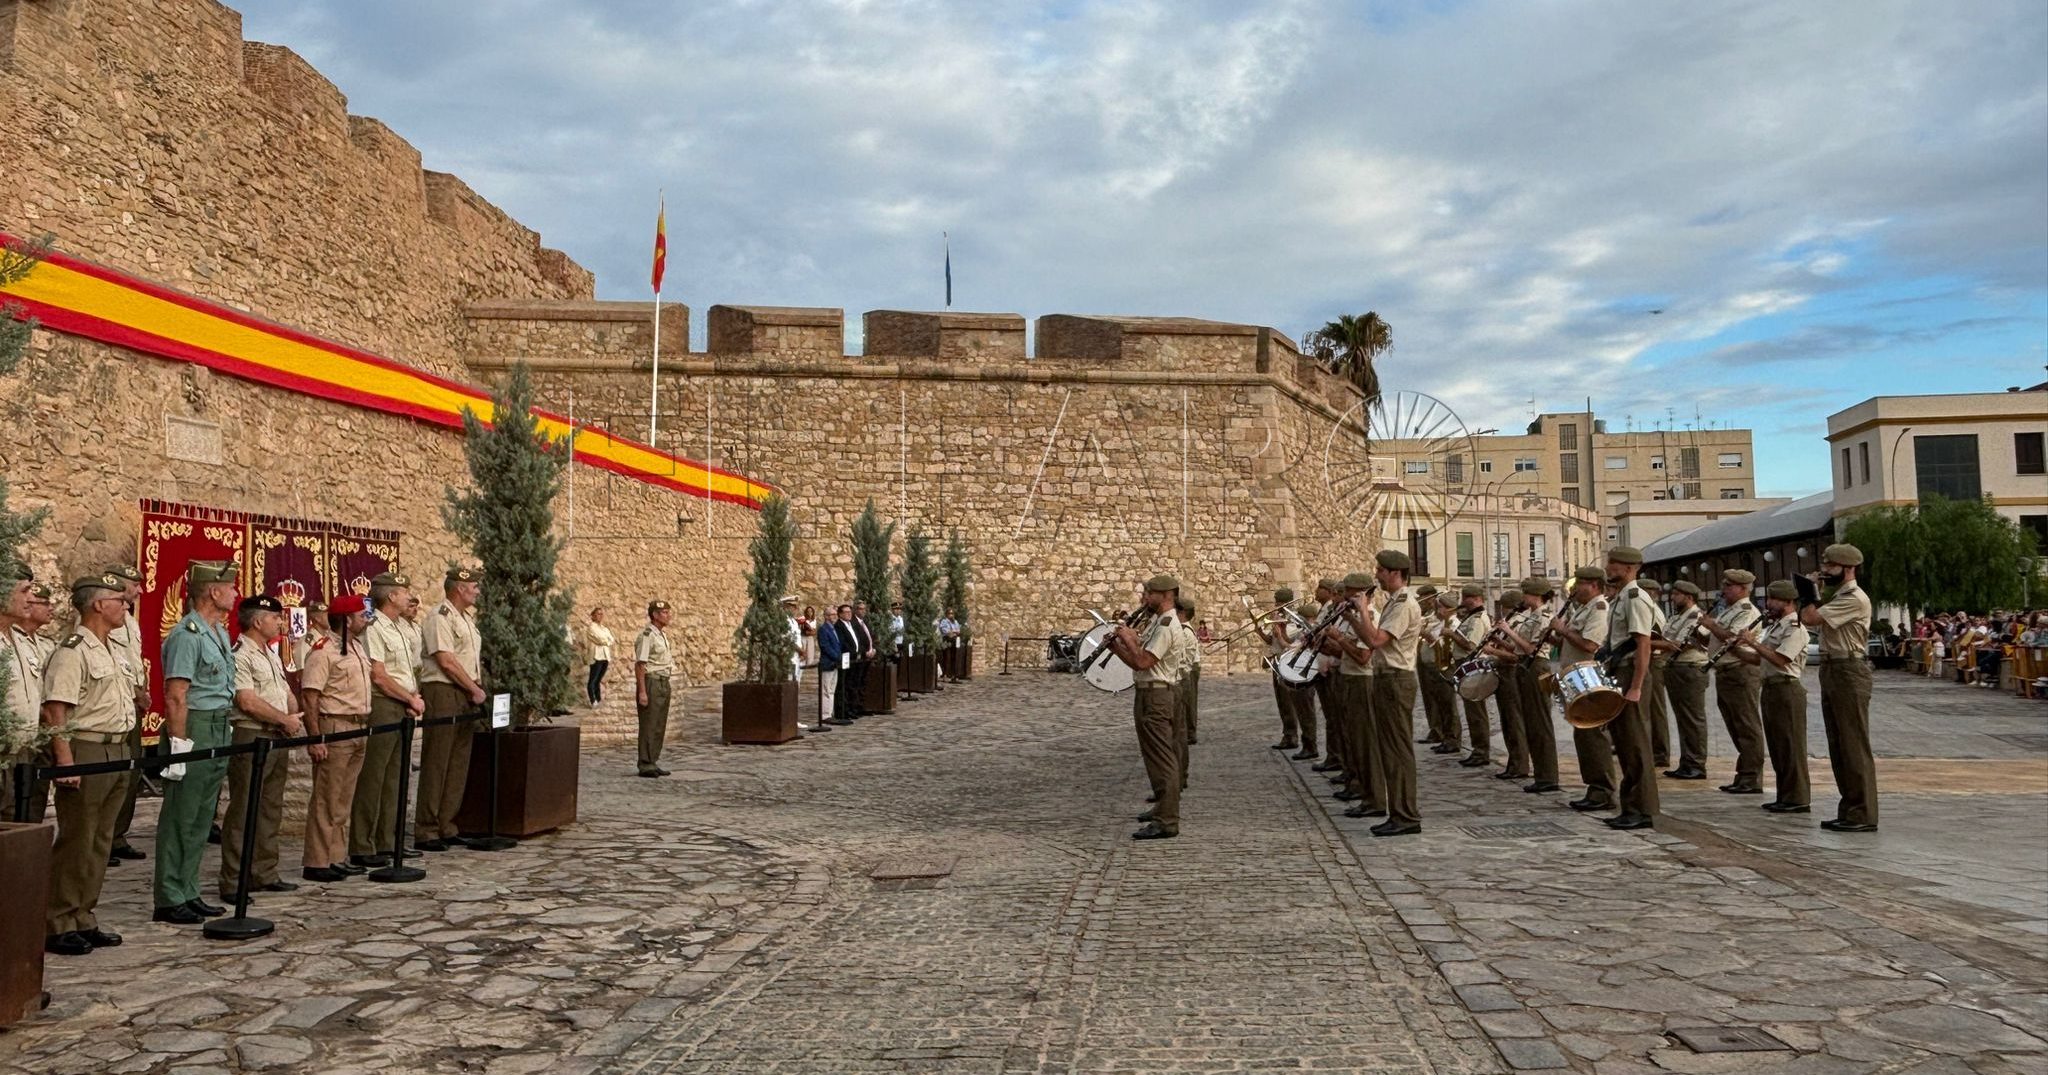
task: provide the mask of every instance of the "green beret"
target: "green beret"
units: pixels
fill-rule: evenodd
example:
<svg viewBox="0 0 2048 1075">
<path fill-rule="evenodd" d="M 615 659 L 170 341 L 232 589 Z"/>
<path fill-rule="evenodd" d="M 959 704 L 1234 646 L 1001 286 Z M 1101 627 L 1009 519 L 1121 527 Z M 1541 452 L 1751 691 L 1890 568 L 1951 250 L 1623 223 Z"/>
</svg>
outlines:
<svg viewBox="0 0 2048 1075">
<path fill-rule="evenodd" d="M 75 594 L 84 591 L 98 589 L 116 591 L 123 589 L 124 583 L 119 577 L 110 573 L 104 573 L 95 575 L 79 577 L 70 582 L 70 590 Z"/>
<path fill-rule="evenodd" d="M 33 582 L 29 588 L 30 595 L 39 599 L 48 600 L 53 596 L 53 591 L 47 583 Z"/>
<path fill-rule="evenodd" d="M 189 583 L 198 585 L 235 582 L 239 573 L 237 564 L 232 561 L 193 561 L 188 565 L 186 577 Z M 111 576 L 116 578 L 115 588 L 121 586 L 117 576 Z"/>
<path fill-rule="evenodd" d="M 1607 561 L 1628 564 L 1642 564 L 1643 556 L 1639 548 L 1623 545 L 1614 547 L 1607 552 L 1606 557 Z"/>
<path fill-rule="evenodd" d="M 1446 609 L 1455 608 L 1459 602 L 1458 596 L 1451 593 L 1447 590 L 1436 594 L 1436 600 L 1439 606 Z"/>
<path fill-rule="evenodd" d="M 1382 549 L 1376 555 L 1376 561 L 1379 567 L 1389 570 L 1393 570 L 1405 572 L 1412 570 L 1412 561 L 1407 553 L 1394 549 Z"/>
<path fill-rule="evenodd" d="M 143 581 L 143 577 L 137 569 L 127 564 L 117 564 L 107 568 L 104 573 L 113 575 L 125 581 L 138 583 Z"/>
<path fill-rule="evenodd" d="M 1721 574 L 1721 581 L 1723 585 L 1733 584 L 1746 586 L 1751 585 L 1755 582 L 1755 575 L 1747 570 L 1737 568 L 1725 569 Z"/>
<path fill-rule="evenodd" d="M 654 600 L 649 603 L 647 612 L 650 616 L 659 611 L 667 611 L 670 607 L 669 603 L 664 600 Z"/>
<path fill-rule="evenodd" d="M 1193 598 L 1184 593 L 1179 593 L 1176 598 L 1176 609 L 1191 616 L 1196 613 L 1196 605 Z"/>
<path fill-rule="evenodd" d="M 1433 583 L 1425 583 L 1416 589 L 1416 593 L 1417 599 L 1435 596 L 1438 591 L 1438 587 Z"/>
<path fill-rule="evenodd" d="M 1520 589 L 1523 594 L 1542 597 L 1550 596 L 1554 591 L 1554 585 L 1546 578 L 1538 576 L 1532 576 L 1523 580 L 1520 584 Z"/>
<path fill-rule="evenodd" d="M 1598 566 L 1589 564 L 1581 566 L 1574 571 L 1574 580 L 1603 582 L 1607 579 L 1604 569 Z"/>
<path fill-rule="evenodd" d="M 1339 583 L 1335 578 L 1326 576 L 1318 579 L 1318 588 L 1334 591 L 1340 589 Z"/>
<path fill-rule="evenodd" d="M 1273 599 L 1275 604 L 1284 604 L 1294 600 L 1294 593 L 1291 588 L 1282 587 L 1274 592 Z"/>
<path fill-rule="evenodd" d="M 1695 598 L 1703 597 L 1703 591 L 1695 584 L 1688 580 L 1680 580 L 1672 584 L 1671 589 L 1676 592 L 1687 594 Z"/>
<path fill-rule="evenodd" d="M 444 579 L 444 586 L 462 582 L 481 582 L 481 570 L 471 568 L 457 567 L 449 570 Z"/>
<path fill-rule="evenodd" d="M 1827 547 L 1822 554 L 1822 562 L 1848 566 L 1859 566 L 1864 560 L 1863 554 L 1856 546 L 1845 543 L 1836 543 Z"/>
<path fill-rule="evenodd" d="M 1766 589 L 1766 595 L 1770 598 L 1789 601 L 1796 601 L 1798 597 L 1797 587 L 1789 580 L 1777 580 L 1770 583 Z"/>
<path fill-rule="evenodd" d="M 1642 577 L 1637 580 L 1639 587 L 1650 592 L 1655 593 L 1661 592 L 1662 588 L 1662 584 L 1654 578 L 1648 577 Z"/>
<path fill-rule="evenodd" d="M 1145 593 L 1170 592 L 1178 591 L 1180 587 L 1178 580 L 1173 575 L 1161 574 L 1148 579 L 1144 586 Z"/>
<path fill-rule="evenodd" d="M 370 580 L 372 585 L 376 587 L 410 587 L 409 577 L 395 571 L 386 571 L 376 575 Z"/>
<path fill-rule="evenodd" d="M 1461 586 L 1460 597 L 1483 597 L 1485 593 L 1485 588 L 1481 583 L 1469 582 Z"/>
<path fill-rule="evenodd" d="M 1353 571 L 1344 576 L 1342 580 L 1341 588 L 1347 590 L 1363 590 L 1372 588 L 1377 585 L 1377 580 L 1369 573 L 1362 571 Z"/>
</svg>

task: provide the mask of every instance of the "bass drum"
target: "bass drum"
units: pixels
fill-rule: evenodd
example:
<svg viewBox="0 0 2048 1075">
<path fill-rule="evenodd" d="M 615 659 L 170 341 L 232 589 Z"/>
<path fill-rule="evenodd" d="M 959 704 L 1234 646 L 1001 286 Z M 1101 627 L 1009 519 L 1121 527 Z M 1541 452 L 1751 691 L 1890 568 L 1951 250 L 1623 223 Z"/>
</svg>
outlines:
<svg viewBox="0 0 2048 1075">
<path fill-rule="evenodd" d="M 1306 685 L 1314 681 L 1319 673 L 1317 652 L 1300 647 L 1291 647 L 1275 659 L 1273 666 L 1275 674 L 1283 683 L 1297 687 Z"/>
<path fill-rule="evenodd" d="M 1482 655 L 1468 658 L 1454 666 L 1453 677 L 1458 695 L 1466 701 L 1479 702 L 1493 695 L 1498 689 L 1500 678 L 1496 659 Z"/>
<path fill-rule="evenodd" d="M 1601 728 L 1616 717 L 1624 707 L 1623 693 L 1605 667 L 1594 661 L 1584 661 L 1563 669 L 1558 675 L 1558 686 L 1567 723 L 1575 728 L 1588 730 Z"/>
<path fill-rule="evenodd" d="M 1099 624 L 1082 636 L 1078 648 L 1078 658 L 1084 680 L 1098 689 L 1113 693 L 1129 689 L 1134 685 L 1134 673 L 1130 666 L 1112 652 L 1097 652 L 1104 649 L 1107 639 L 1114 629 L 1111 625 Z"/>
</svg>

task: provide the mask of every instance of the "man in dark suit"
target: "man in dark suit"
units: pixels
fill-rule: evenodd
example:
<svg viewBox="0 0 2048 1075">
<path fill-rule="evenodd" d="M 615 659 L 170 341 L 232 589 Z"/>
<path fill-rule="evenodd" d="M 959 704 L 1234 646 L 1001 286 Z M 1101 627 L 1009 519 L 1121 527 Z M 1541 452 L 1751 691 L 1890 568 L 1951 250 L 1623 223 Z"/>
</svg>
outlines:
<svg viewBox="0 0 2048 1075">
<path fill-rule="evenodd" d="M 841 604 L 838 609 L 838 621 L 835 626 L 840 636 L 843 651 L 850 659 L 848 669 L 840 676 L 835 703 L 835 715 L 849 720 L 866 714 L 863 705 L 867 658 L 872 652 L 872 640 L 865 622 L 856 613 L 854 606 Z"/>
</svg>

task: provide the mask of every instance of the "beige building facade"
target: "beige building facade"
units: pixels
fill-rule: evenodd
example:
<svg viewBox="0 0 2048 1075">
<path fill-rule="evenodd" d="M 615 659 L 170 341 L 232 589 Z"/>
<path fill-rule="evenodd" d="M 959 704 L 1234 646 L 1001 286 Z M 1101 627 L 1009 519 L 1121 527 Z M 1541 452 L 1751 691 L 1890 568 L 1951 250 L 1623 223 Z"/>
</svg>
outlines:
<svg viewBox="0 0 2048 1075">
<path fill-rule="evenodd" d="M 1609 537 L 1617 543 L 1643 548 L 1664 537 L 1724 519 L 1770 509 L 1790 502 L 1790 498 L 1754 498 L 1705 500 L 1637 499 L 1631 498 L 1623 501 L 1613 513 Z"/>
<path fill-rule="evenodd" d="M 1453 518 L 1439 530 L 1408 539 L 1407 550 L 1416 563 L 1415 574 L 1458 582 L 1481 581 L 1493 592 L 1533 574 L 1561 581 L 1580 565 L 1602 560 L 1601 520 L 1593 510 L 1546 496 L 1484 494 L 1467 498 Z"/>
<path fill-rule="evenodd" d="M 2048 459 L 2044 459 L 2044 439 L 2048 439 L 2048 383 L 2025 390 L 1988 393 L 1873 397 L 1828 417 L 1828 436 L 1834 483 L 1834 512 L 1838 519 L 1876 506 L 1910 504 L 1932 494 L 1955 499 L 1989 497 L 2001 512 L 2034 532 L 2044 547 L 2048 547 Z"/>
</svg>

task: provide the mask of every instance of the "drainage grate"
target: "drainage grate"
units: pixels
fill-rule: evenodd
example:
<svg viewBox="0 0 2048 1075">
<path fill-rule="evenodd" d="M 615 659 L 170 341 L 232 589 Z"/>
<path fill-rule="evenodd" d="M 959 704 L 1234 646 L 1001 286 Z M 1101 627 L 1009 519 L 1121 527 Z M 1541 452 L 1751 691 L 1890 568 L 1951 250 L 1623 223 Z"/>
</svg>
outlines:
<svg viewBox="0 0 2048 1075">
<path fill-rule="evenodd" d="M 2048 734 L 2032 733 L 2019 733 L 2017 734 L 1990 734 L 1989 737 L 2033 752 L 2048 752 Z"/>
<path fill-rule="evenodd" d="M 1546 821 L 1537 821 L 1461 826 L 1461 830 L 1471 837 L 1482 839 L 1513 839 L 1554 836 L 1570 836 L 1571 832 L 1555 823 Z"/>
<path fill-rule="evenodd" d="M 1715 1053 L 1790 1050 L 1791 1046 L 1762 1029 L 1754 1027 L 1695 1027 L 1669 1030 L 1668 1034 L 1697 1053 Z"/>
<path fill-rule="evenodd" d="M 887 881 L 942 878 L 950 875 L 957 860 L 951 857 L 937 858 L 899 858 L 882 860 L 871 869 L 869 878 L 879 881 Z"/>
</svg>

